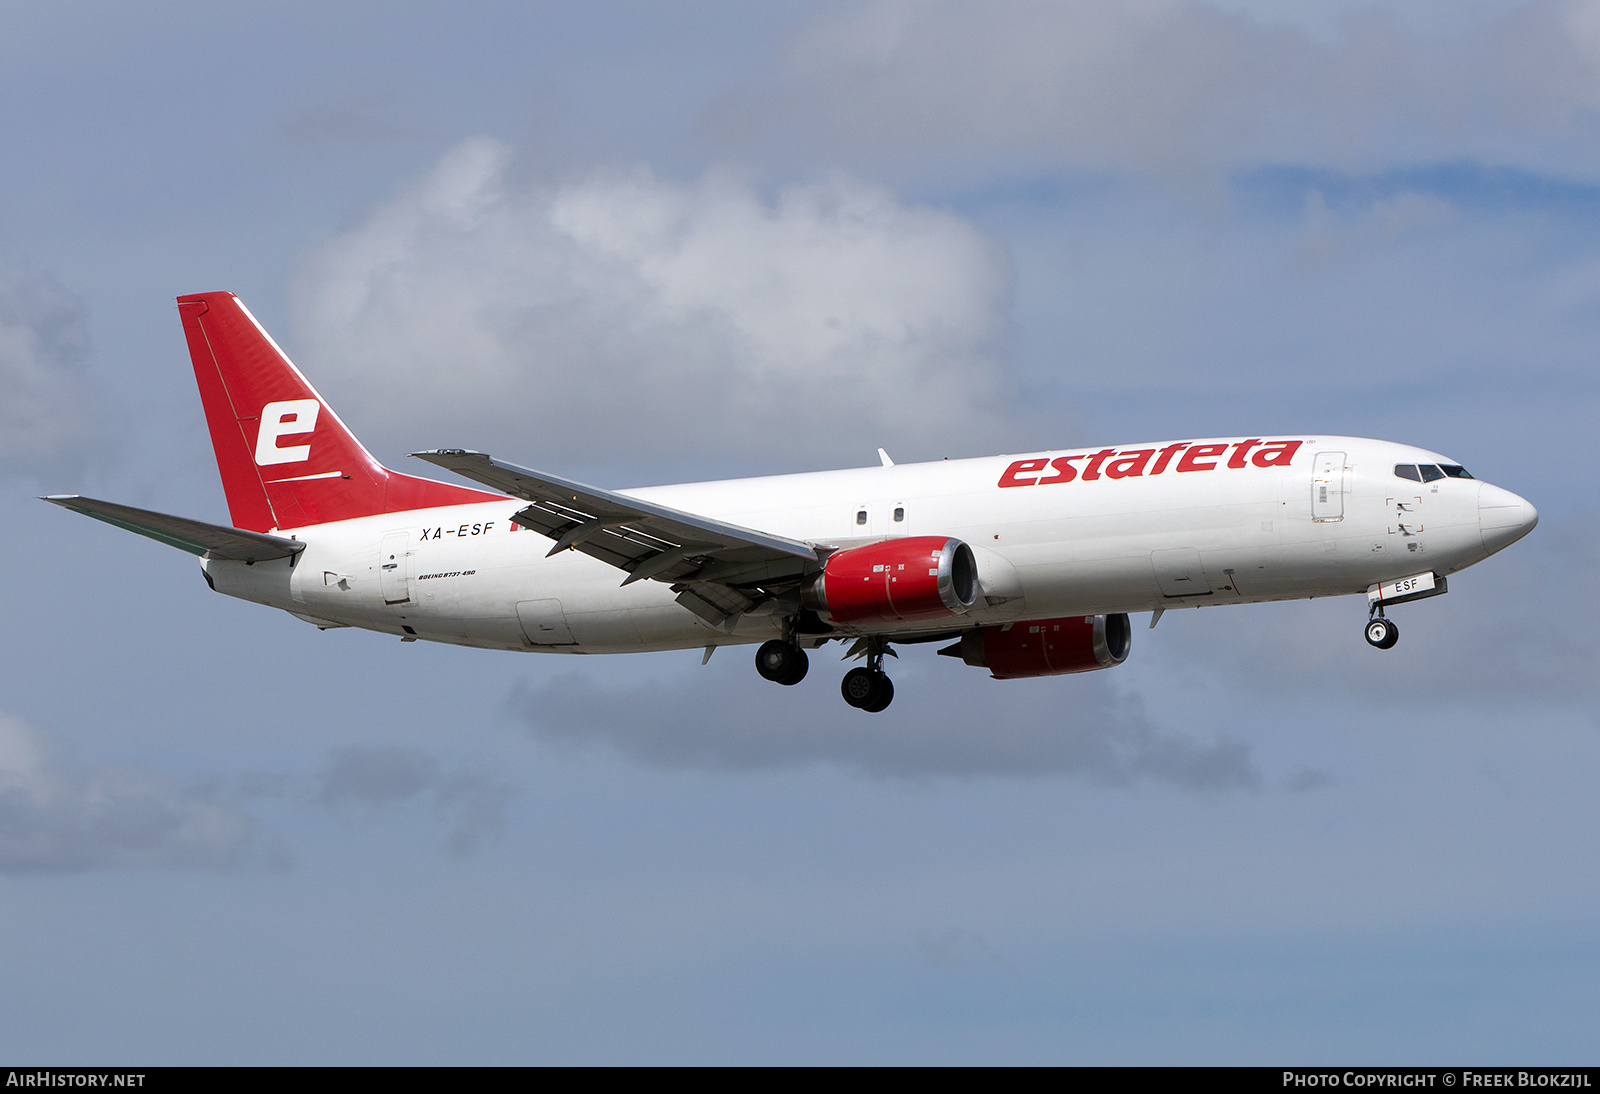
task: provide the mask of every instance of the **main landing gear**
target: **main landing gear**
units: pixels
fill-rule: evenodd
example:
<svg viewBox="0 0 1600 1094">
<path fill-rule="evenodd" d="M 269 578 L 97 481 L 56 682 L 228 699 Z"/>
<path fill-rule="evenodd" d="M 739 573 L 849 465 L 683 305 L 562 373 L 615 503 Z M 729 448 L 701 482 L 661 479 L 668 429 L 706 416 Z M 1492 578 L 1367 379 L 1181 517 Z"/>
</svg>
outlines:
<svg viewBox="0 0 1600 1094">
<path fill-rule="evenodd" d="M 866 658 L 866 666 L 852 669 L 844 676 L 841 686 L 842 696 L 850 706 L 872 713 L 880 712 L 889 706 L 894 696 L 894 686 L 882 667 L 884 656 L 898 656 L 882 636 L 859 638 L 844 657 Z M 797 684 L 806 676 L 809 666 L 807 654 L 796 642 L 786 639 L 775 639 L 763 643 L 758 649 L 755 659 L 757 671 L 764 679 L 788 686 Z"/>
<path fill-rule="evenodd" d="M 880 712 L 889 706 L 894 696 L 893 684 L 881 667 L 884 655 L 898 656 L 888 645 L 887 640 L 879 635 L 859 639 L 845 656 L 865 657 L 868 665 L 850 670 L 841 681 L 841 693 L 847 704 L 870 713 Z"/>
<path fill-rule="evenodd" d="M 1381 602 L 1373 605 L 1371 615 L 1365 629 L 1365 638 L 1370 645 L 1378 649 L 1386 650 L 1395 646 L 1398 642 L 1399 632 L 1397 625 L 1383 616 Z"/>
<path fill-rule="evenodd" d="M 756 655 L 756 666 L 759 674 L 765 679 L 787 686 L 798 684 L 807 675 L 809 664 L 806 652 L 793 642 L 781 640 L 770 640 L 760 646 Z"/>
<path fill-rule="evenodd" d="M 858 667 L 848 671 L 841 684 L 841 692 L 847 704 L 870 713 L 882 712 L 892 702 L 894 691 L 892 682 L 882 670 Z"/>
</svg>

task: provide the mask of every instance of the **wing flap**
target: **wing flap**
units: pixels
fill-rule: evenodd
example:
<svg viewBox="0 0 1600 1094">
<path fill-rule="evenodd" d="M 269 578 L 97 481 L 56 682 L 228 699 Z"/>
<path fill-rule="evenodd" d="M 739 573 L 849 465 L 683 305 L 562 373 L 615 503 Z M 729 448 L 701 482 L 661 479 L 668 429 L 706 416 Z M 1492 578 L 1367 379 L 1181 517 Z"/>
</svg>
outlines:
<svg viewBox="0 0 1600 1094">
<path fill-rule="evenodd" d="M 820 555 L 813 545 L 663 506 L 610 491 L 498 461 L 483 453 L 448 448 L 411 455 L 530 503 L 513 517 L 516 523 L 555 540 L 551 553 L 572 548 L 628 572 L 627 582 L 648 578 L 670 583 L 679 582 L 701 570 L 711 558 L 749 563 L 787 563 L 766 570 L 785 570 L 797 576 Z"/>
<path fill-rule="evenodd" d="M 57 495 L 40 499 L 204 558 L 249 562 L 268 561 L 292 556 L 303 550 L 306 544 L 297 540 L 202 522 L 75 495 Z"/>
<path fill-rule="evenodd" d="M 707 580 L 710 570 L 761 576 L 747 586 L 770 584 L 791 585 L 826 553 L 814 545 L 746 528 L 495 460 L 487 454 L 457 449 L 412 453 L 418 458 L 529 503 L 512 518 L 517 524 L 553 539 L 550 555 L 571 548 L 626 572 L 623 585 L 648 578 L 670 584 L 678 603 L 711 625 L 725 628 L 771 593 L 760 588 L 736 587 L 721 580 Z"/>
<path fill-rule="evenodd" d="M 676 602 L 710 624 L 731 630 L 733 621 L 754 606 L 755 602 L 741 592 L 728 586 L 713 582 L 697 582 L 671 586 L 677 594 Z"/>
</svg>

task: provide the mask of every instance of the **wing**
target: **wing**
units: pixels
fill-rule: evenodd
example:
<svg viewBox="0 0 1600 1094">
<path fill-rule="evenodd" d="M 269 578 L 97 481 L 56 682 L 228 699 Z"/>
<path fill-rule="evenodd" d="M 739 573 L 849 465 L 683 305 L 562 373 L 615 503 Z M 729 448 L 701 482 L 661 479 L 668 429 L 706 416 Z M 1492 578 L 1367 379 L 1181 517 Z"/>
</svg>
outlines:
<svg viewBox="0 0 1600 1094">
<path fill-rule="evenodd" d="M 306 544 L 296 540 L 201 522 L 74 495 L 44 497 L 40 499 L 205 558 L 247 562 L 251 563 L 289 557 L 304 549 Z"/>
<path fill-rule="evenodd" d="M 794 585 L 829 549 L 696 515 L 495 460 L 486 454 L 448 448 L 411 455 L 529 503 L 512 520 L 555 541 L 549 555 L 572 548 L 627 572 L 623 585 L 647 578 L 671 584 L 681 604 L 713 624 L 724 625 L 775 592 Z"/>
</svg>

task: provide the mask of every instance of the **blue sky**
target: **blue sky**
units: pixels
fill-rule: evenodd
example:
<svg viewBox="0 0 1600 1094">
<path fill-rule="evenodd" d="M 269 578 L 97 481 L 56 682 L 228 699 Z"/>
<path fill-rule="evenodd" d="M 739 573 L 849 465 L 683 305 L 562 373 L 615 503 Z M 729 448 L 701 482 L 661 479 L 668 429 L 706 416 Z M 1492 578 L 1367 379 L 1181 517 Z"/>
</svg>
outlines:
<svg viewBox="0 0 1600 1094">
<path fill-rule="evenodd" d="M 262 4 L 243 14 L 153 3 L 16 8 L 0 23 L 0 511 L 9 529 L 0 688 L 0 1052 L 30 1061 L 160 1063 L 766 1062 L 1559 1063 L 1588 1061 L 1600 1012 L 1596 567 L 1600 520 L 1588 481 L 1600 384 L 1600 4 L 1260 3 L 835 3 L 786 5 Z M 212 288 L 237 291 L 380 458 L 456 444 L 610 486 L 871 464 L 881 443 L 900 461 L 1166 437 L 1301 432 L 1381 437 L 1435 448 L 1540 507 L 1536 533 L 1403 614 L 1395 651 L 1367 649 L 1356 600 L 1169 613 L 1114 673 L 1002 684 L 917 647 L 895 665 L 896 705 L 870 722 L 839 703 L 826 656 L 798 689 L 771 688 L 738 651 L 574 660 L 473 652 L 310 626 L 209 592 L 188 557 L 38 503 L 38 493 L 79 492 L 210 520 L 226 514 L 171 298 Z"/>
</svg>

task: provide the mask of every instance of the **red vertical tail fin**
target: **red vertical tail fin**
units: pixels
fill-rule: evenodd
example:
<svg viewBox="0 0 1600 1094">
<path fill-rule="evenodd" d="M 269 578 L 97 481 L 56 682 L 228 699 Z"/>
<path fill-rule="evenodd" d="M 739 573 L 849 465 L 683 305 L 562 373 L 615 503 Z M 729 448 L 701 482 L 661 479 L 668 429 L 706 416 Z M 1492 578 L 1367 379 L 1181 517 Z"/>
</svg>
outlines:
<svg viewBox="0 0 1600 1094">
<path fill-rule="evenodd" d="M 241 529 L 262 532 L 420 508 L 496 500 L 500 496 L 388 471 L 371 456 L 232 292 L 213 292 L 177 297 L 180 312 L 233 524 Z"/>
</svg>

